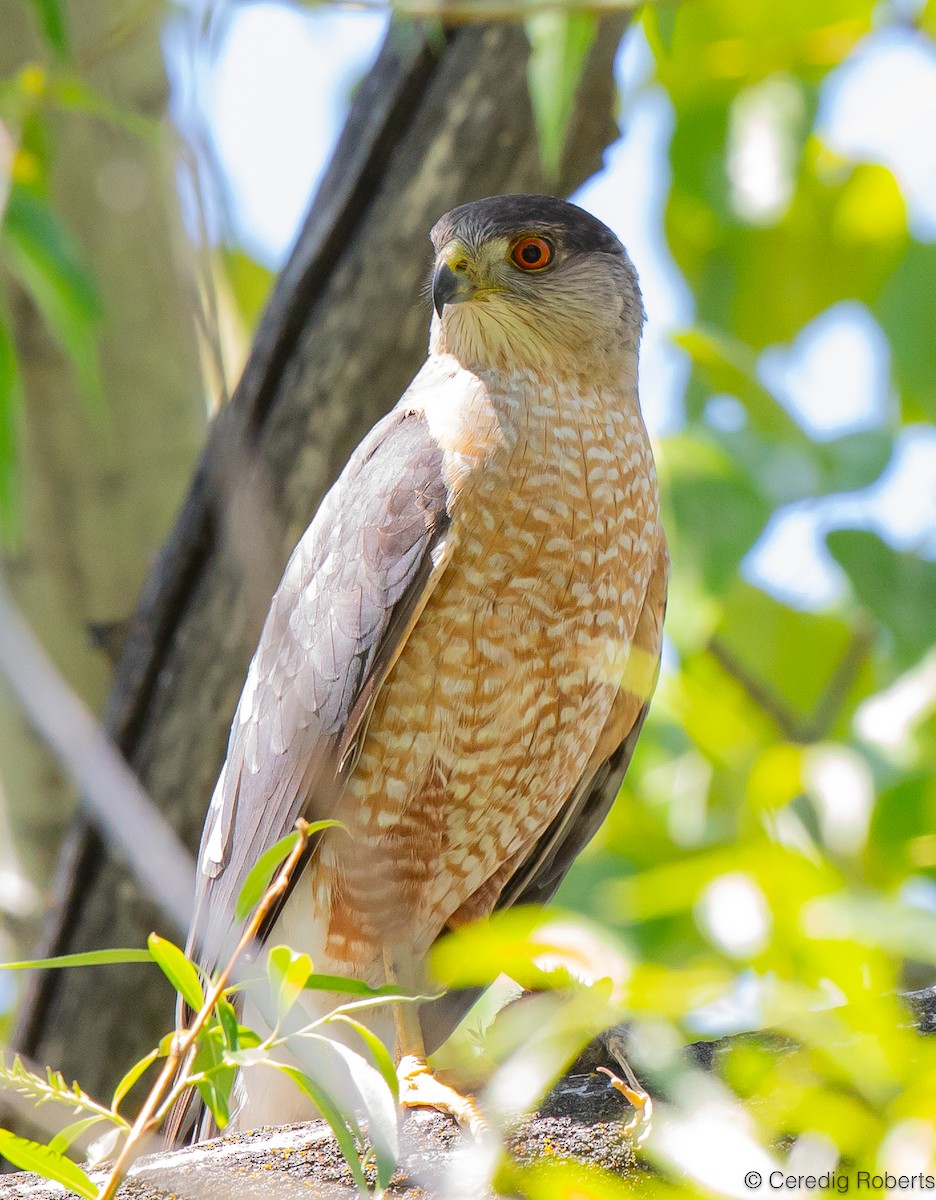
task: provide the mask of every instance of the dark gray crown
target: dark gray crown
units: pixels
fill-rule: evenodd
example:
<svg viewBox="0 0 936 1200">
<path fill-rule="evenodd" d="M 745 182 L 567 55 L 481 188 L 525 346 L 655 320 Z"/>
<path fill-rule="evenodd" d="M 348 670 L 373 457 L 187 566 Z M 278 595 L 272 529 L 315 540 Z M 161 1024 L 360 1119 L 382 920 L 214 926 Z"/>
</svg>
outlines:
<svg viewBox="0 0 936 1200">
<path fill-rule="evenodd" d="M 564 200 L 548 195 L 521 195 L 494 196 L 464 204 L 453 209 L 440 218 L 431 231 L 431 238 L 437 250 L 456 237 L 469 242 L 475 242 L 494 237 L 512 237 L 525 233 L 550 237 L 569 252 L 595 252 L 623 256 L 624 250 L 616 235 L 603 223 L 586 211 Z"/>
</svg>

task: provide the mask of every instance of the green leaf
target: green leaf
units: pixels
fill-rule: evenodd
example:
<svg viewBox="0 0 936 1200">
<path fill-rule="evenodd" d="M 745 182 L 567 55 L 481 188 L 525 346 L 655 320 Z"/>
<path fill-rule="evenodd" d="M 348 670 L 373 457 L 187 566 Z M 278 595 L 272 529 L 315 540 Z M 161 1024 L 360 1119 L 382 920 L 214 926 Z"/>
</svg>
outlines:
<svg viewBox="0 0 936 1200">
<path fill-rule="evenodd" d="M 622 994 L 631 970 L 629 958 L 613 934 L 581 916 L 557 909 L 523 906 L 495 913 L 489 920 L 471 923 L 441 938 L 432 948 L 430 959 L 432 974 L 447 986 L 458 988 L 489 984 L 503 973 L 525 988 L 546 990 L 571 985 L 575 987 L 610 978 L 618 994 Z"/>
<path fill-rule="evenodd" d="M 240 1044 L 240 1029 L 236 1012 L 232 1004 L 226 999 L 221 997 L 214 1008 L 224 1037 L 225 1046 L 232 1051 L 236 1051 Z"/>
<path fill-rule="evenodd" d="M 805 441 L 806 437 L 780 403 L 757 377 L 757 355 L 750 347 L 720 330 L 700 326 L 675 333 L 672 338 L 673 342 L 687 352 L 710 390 L 735 396 L 743 403 L 753 427 L 762 433 L 774 437 L 780 436 L 796 441 Z"/>
<path fill-rule="evenodd" d="M 111 1104 L 112 1109 L 116 1111 L 122 1101 L 145 1072 L 161 1055 L 161 1051 L 158 1046 L 132 1066 L 125 1074 L 119 1082 L 114 1091 Z"/>
<path fill-rule="evenodd" d="M 853 643 L 854 630 L 840 617 L 792 609 L 754 587 L 738 581 L 727 595 L 718 632 L 719 647 L 748 677 L 757 681 L 805 726 L 814 714 Z M 840 698 L 837 733 L 847 734 L 854 708 L 875 689 L 877 681 L 870 664 L 858 665 L 847 693 Z M 709 710 L 718 710 L 720 701 L 714 698 L 708 704 Z"/>
<path fill-rule="evenodd" d="M 309 975 L 304 985 L 306 989 L 333 992 L 340 995 L 348 995 L 372 998 L 395 998 L 408 995 L 395 985 L 381 985 L 375 988 L 361 980 L 328 974 L 314 973 Z M 420 996 L 420 1000 L 428 998 Z"/>
<path fill-rule="evenodd" d="M 60 59 L 66 59 L 70 52 L 70 43 L 63 6 L 56 0 L 29 0 L 35 13 L 40 30 L 46 42 Z"/>
<path fill-rule="evenodd" d="M 660 46 L 667 55 L 672 52 L 675 35 L 677 4 L 674 0 L 664 1 L 646 10 L 646 16 L 655 20 L 656 31 Z"/>
<path fill-rule="evenodd" d="M 381 1074 L 362 1056 L 342 1043 L 312 1035 L 312 1039 L 330 1048 L 344 1063 L 357 1094 L 358 1103 L 366 1119 L 368 1136 L 375 1153 L 378 1187 L 383 1188 L 387 1186 L 396 1169 L 399 1156 L 399 1127 L 397 1107 L 393 1092 L 387 1085 Z"/>
<path fill-rule="evenodd" d="M 104 1116 L 118 1124 L 122 1124 L 122 1119 L 88 1095 L 77 1082 L 68 1085 L 61 1073 L 46 1066 L 45 1078 L 31 1072 L 16 1055 L 8 1067 L 0 1057 L 0 1084 L 31 1100 L 37 1105 L 49 1102 L 62 1104 L 76 1112 L 84 1111 L 88 1113 Z"/>
<path fill-rule="evenodd" d="M 900 670 L 914 666 L 933 644 L 932 615 L 936 596 L 936 563 L 926 561 L 912 554 L 895 551 L 873 533 L 856 530 L 836 530 L 827 535 L 826 541 L 833 556 L 846 572 L 858 599 L 892 635 L 895 661 Z"/>
<path fill-rule="evenodd" d="M 96 411 L 100 411 L 101 393 L 96 334 L 102 311 L 93 277 L 81 260 L 75 242 L 46 203 L 21 185 L 14 184 L 10 191 L 3 225 L 0 229 L 0 246 L 11 268 L 32 297 L 54 336 L 71 360 L 86 398 Z"/>
<path fill-rule="evenodd" d="M 936 245 L 923 245 L 911 241 L 904 257 L 883 289 L 876 313 L 891 343 L 895 374 L 910 415 L 923 412 L 932 421 L 936 421 L 936 338 L 932 337 L 936 324 Z"/>
<path fill-rule="evenodd" d="M 269 886 L 281 865 L 292 852 L 299 840 L 300 835 L 296 830 L 285 836 L 264 852 L 248 873 L 237 899 L 235 907 L 235 915 L 238 920 L 243 920 L 258 903 Z"/>
<path fill-rule="evenodd" d="M 883 430 L 863 430 L 837 437 L 824 443 L 814 444 L 814 452 L 822 473 L 820 483 L 822 490 L 831 493 L 855 490 L 868 486 L 878 479 L 890 460 L 893 450 L 893 438 Z"/>
<path fill-rule="evenodd" d="M 596 33 L 598 20 L 595 14 L 583 11 L 544 10 L 527 18 L 525 26 L 530 45 L 528 65 L 528 85 L 537 132 L 542 166 L 547 179 L 555 180 L 558 175 L 579 83 L 586 65 L 588 54 Z"/>
<path fill-rule="evenodd" d="M 267 963 L 268 977 L 280 1019 L 290 1010 L 302 992 L 312 971 L 312 959 L 306 954 L 297 953 L 287 946 L 279 945 L 269 951 Z"/>
<path fill-rule="evenodd" d="M 368 1194 L 369 1188 L 367 1179 L 362 1168 L 354 1135 L 349 1127 L 349 1119 L 334 1103 L 330 1096 L 311 1078 L 300 1070 L 274 1061 L 271 1065 L 292 1080 L 301 1091 L 312 1100 L 332 1130 L 343 1156 L 362 1195 Z"/>
<path fill-rule="evenodd" d="M 19 428 L 22 412 L 22 391 L 15 346 L 6 324 L 5 314 L 0 310 L 0 539 L 8 543 L 15 542 L 19 534 L 18 454 L 19 442 Z"/>
<path fill-rule="evenodd" d="M 182 950 L 171 942 L 153 933 L 148 937 L 148 945 L 153 959 L 189 1006 L 198 1013 L 205 1001 L 203 989 L 196 967 L 185 955 Z"/>
<path fill-rule="evenodd" d="M 248 874 L 238 896 L 235 908 L 235 915 L 238 920 L 243 920 L 261 899 L 273 880 L 281 865 L 290 854 L 296 845 L 300 835 L 296 830 L 281 839 L 263 853 Z M 329 828 L 345 828 L 339 820 L 323 820 L 309 824 L 309 835 L 313 836 Z"/>
<path fill-rule="evenodd" d="M 671 697 L 674 713 L 699 752 L 716 768 L 740 771 L 778 735 L 778 730 L 762 705 L 754 701 L 747 691 L 713 655 L 700 652 L 686 655 Z"/>
<path fill-rule="evenodd" d="M 23 960 L 5 963 L 0 963 L 0 970 L 42 969 L 93 966 L 129 963 L 153 963 L 153 957 L 148 950 L 124 949 L 105 950 L 85 952 L 34 960 Z"/>
<path fill-rule="evenodd" d="M 358 1033 L 370 1051 L 376 1067 L 386 1083 L 393 1097 L 395 1105 L 399 1105 L 399 1081 L 393 1059 L 383 1042 L 374 1032 L 360 1022 L 344 1014 L 338 1014 L 332 1019 L 347 1024 Z"/>
<path fill-rule="evenodd" d="M 698 327 L 675 334 L 672 340 L 689 354 L 697 371 L 687 391 L 687 415 L 696 420 L 704 414 L 704 404 L 713 393 L 727 393 L 742 402 L 748 421 L 743 429 L 712 433 L 737 464 L 746 468 L 749 476 L 759 481 L 762 491 L 777 505 L 828 493 L 855 490 L 873 483 L 885 468 L 892 450 L 892 437 L 883 430 L 864 430 L 819 443 L 811 439 L 758 377 L 758 357 L 752 348 L 718 330 Z"/>
<path fill-rule="evenodd" d="M 268 1061 L 270 1057 L 269 1050 L 261 1045 L 237 1050 L 224 1050 L 223 1055 L 223 1062 L 227 1065 L 242 1067 L 251 1067 Z"/>
<path fill-rule="evenodd" d="M 221 1131 L 226 1127 L 230 1119 L 230 1096 L 237 1073 L 237 1067 L 227 1064 L 224 1060 L 225 1052 L 215 1026 L 208 1030 L 199 1038 L 198 1049 L 193 1065 L 193 1074 L 199 1074 L 204 1077 L 196 1081 L 195 1086 Z"/>
<path fill-rule="evenodd" d="M 676 22 L 659 21 L 665 8 L 652 6 L 657 20 L 644 21 L 647 35 L 657 60 L 657 76 L 672 97 L 678 114 L 716 99 L 726 100 L 738 91 L 774 74 L 782 73 L 815 83 L 847 55 L 872 26 L 873 0 L 788 0 L 783 4 L 740 3 L 735 0 L 698 0 L 690 4 L 679 4 Z"/>
<path fill-rule="evenodd" d="M 304 1033 L 290 1038 L 285 1045 L 303 1069 L 327 1092 L 332 1102 L 344 1115 L 353 1114 L 355 1120 L 363 1117 L 376 1158 L 379 1184 L 384 1185 L 393 1174 L 399 1153 L 399 1129 L 397 1108 L 391 1091 L 382 1076 L 368 1060 L 345 1044 L 318 1033 Z"/>
<path fill-rule="evenodd" d="M 766 524 L 772 509 L 755 482 L 731 456 L 709 436 L 686 433 L 667 439 L 661 465 L 661 474 L 670 508 L 665 524 L 673 540 L 673 560 L 693 568 L 714 595 L 723 591 L 733 577 L 741 560 L 754 543 Z"/>
<path fill-rule="evenodd" d="M 591 1165 L 585 1171 L 581 1163 L 569 1161 L 555 1161 L 542 1157 L 526 1164 L 505 1158 L 499 1164 L 493 1182 L 497 1195 L 534 1197 L 541 1200 L 631 1200 L 633 1193 L 631 1184 L 620 1175 Z"/>
<path fill-rule="evenodd" d="M 788 211 L 774 224 L 759 227 L 732 221 L 726 215 L 714 235 L 710 252 L 688 278 L 696 293 L 700 321 L 729 328 L 738 338 L 757 349 L 793 339 L 807 323 L 841 300 L 857 300 L 873 306 L 906 251 L 907 239 L 905 202 L 893 174 L 881 165 L 862 163 L 850 169 L 844 178 L 825 164 L 821 147 L 810 144 Z M 679 216 L 672 211 L 666 223 L 678 264 L 684 264 Z"/>
<path fill-rule="evenodd" d="M 223 1059 L 224 1063 L 233 1062 L 240 1062 L 240 1065 L 247 1065 L 260 1061 L 266 1061 L 269 1057 L 269 1051 L 264 1045 L 264 1040 L 255 1030 L 243 1025 L 238 1025 L 238 1049 L 234 1050 L 223 1049 Z M 255 1052 L 259 1050 L 259 1055 Z"/>
<path fill-rule="evenodd" d="M 4 1129 L 0 1129 L 0 1153 L 21 1170 L 34 1172 L 49 1180 L 60 1184 L 88 1200 L 95 1200 L 98 1190 L 88 1175 L 76 1164 L 62 1154 L 43 1145 L 18 1136 Z"/>
<path fill-rule="evenodd" d="M 102 1115 L 96 1115 L 73 1122 L 64 1128 L 49 1142 L 48 1147 L 52 1152 L 64 1154 L 74 1142 L 90 1129 L 102 1121 L 108 1119 Z"/>
</svg>

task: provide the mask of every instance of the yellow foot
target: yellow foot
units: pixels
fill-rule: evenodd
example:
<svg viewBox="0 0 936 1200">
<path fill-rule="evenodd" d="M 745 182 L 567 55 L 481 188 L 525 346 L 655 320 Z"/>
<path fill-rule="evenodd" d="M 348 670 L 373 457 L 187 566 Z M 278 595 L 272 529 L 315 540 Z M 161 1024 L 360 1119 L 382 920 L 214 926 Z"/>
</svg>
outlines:
<svg viewBox="0 0 936 1200">
<path fill-rule="evenodd" d="M 618 1077 L 608 1068 L 601 1066 L 597 1070 L 608 1076 L 613 1087 L 623 1095 L 635 1110 L 634 1115 L 624 1127 L 623 1132 L 627 1134 L 636 1134 L 634 1145 L 640 1147 L 648 1136 L 652 1126 L 653 1104 L 651 1097 L 640 1085 L 632 1073 L 628 1072 L 632 1086 Z"/>
<path fill-rule="evenodd" d="M 401 1060 L 397 1072 L 400 1085 L 400 1102 L 403 1107 L 428 1107 L 454 1117 L 461 1127 L 466 1127 L 476 1136 L 482 1134 L 488 1126 L 472 1098 L 461 1094 L 453 1088 L 442 1082 L 434 1075 L 423 1057 L 407 1054 Z"/>
</svg>

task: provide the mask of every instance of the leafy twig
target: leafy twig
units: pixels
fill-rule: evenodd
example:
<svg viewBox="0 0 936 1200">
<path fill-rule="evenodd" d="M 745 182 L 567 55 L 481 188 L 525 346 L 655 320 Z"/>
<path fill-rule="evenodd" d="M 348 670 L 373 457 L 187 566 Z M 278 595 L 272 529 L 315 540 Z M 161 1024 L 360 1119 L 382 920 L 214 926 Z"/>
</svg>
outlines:
<svg viewBox="0 0 936 1200">
<path fill-rule="evenodd" d="M 805 740 L 801 724 L 795 715 L 770 688 L 748 670 L 738 659 L 733 652 L 719 637 L 715 636 L 710 640 L 708 649 L 719 664 L 743 689 L 748 695 L 775 723 L 788 740 L 798 742 Z"/>
<path fill-rule="evenodd" d="M 827 737 L 838 717 L 842 705 L 846 699 L 874 643 L 876 632 L 875 624 L 866 617 L 860 617 L 841 659 L 816 705 L 809 724 L 810 741 L 819 741 Z"/>
<path fill-rule="evenodd" d="M 295 826 L 299 835 L 292 850 L 275 879 L 263 895 L 227 963 L 213 983 L 188 1029 L 177 1031 L 159 1076 L 150 1091 L 98 1196 L 98 1200 L 112 1200 L 126 1174 L 139 1142 L 158 1125 L 163 1100 L 172 1086 L 177 1070 L 181 1071 L 182 1077 L 175 1085 L 175 1090 L 179 1090 L 190 1065 L 190 1053 L 204 1027 L 210 1020 L 218 1003 L 222 998 L 232 972 L 239 958 L 253 941 L 272 908 L 286 892 L 292 874 L 306 850 L 310 833 L 309 824 L 300 819 Z"/>
<path fill-rule="evenodd" d="M 118 1124 L 129 1130 L 131 1125 L 111 1109 L 93 1099 L 76 1082 L 69 1086 L 61 1073 L 46 1067 L 46 1079 L 29 1070 L 17 1055 L 10 1067 L 0 1061 L 0 1084 L 4 1084 L 19 1094 L 34 1100 L 37 1105 L 52 1102 L 62 1103 L 77 1111 L 84 1111 Z"/>
<path fill-rule="evenodd" d="M 708 649 L 719 664 L 743 689 L 747 694 L 775 723 L 788 740 L 806 745 L 821 741 L 826 737 L 837 719 L 841 708 L 874 642 L 875 627 L 866 620 L 857 625 L 837 667 L 809 717 L 801 717 L 790 709 L 771 688 L 747 669 L 723 640 L 716 636 L 710 640 Z"/>
</svg>

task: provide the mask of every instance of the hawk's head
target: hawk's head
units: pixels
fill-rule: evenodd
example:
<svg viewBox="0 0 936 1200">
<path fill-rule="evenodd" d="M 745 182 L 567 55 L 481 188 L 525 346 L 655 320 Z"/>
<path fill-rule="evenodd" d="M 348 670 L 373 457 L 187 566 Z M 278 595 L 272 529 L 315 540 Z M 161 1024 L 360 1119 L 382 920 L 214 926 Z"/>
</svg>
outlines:
<svg viewBox="0 0 936 1200">
<path fill-rule="evenodd" d="M 517 195 L 488 198 L 456 207 L 438 221 L 430 234 L 437 254 L 431 292 L 436 313 L 431 343 L 436 352 L 452 352 L 465 366 L 543 368 L 616 366 L 618 356 L 634 356 L 644 316 L 636 274 L 621 242 L 602 222 L 573 204 L 548 196 Z"/>
</svg>

